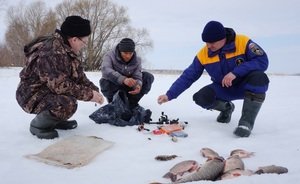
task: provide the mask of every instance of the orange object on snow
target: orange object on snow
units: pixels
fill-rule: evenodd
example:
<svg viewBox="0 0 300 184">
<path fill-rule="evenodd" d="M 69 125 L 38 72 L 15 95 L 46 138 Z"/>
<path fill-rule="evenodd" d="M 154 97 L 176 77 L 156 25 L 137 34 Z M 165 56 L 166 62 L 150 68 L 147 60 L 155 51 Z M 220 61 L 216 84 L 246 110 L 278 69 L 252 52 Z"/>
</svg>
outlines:
<svg viewBox="0 0 300 184">
<path fill-rule="evenodd" d="M 156 129 L 152 131 L 153 134 L 158 135 L 164 134 L 165 132 L 160 129 Z"/>
<path fill-rule="evenodd" d="M 169 134 L 175 131 L 178 131 L 183 130 L 182 126 L 181 126 L 178 124 L 168 124 L 170 125 L 165 125 L 159 128 L 161 129 L 161 130 L 167 134 Z"/>
</svg>

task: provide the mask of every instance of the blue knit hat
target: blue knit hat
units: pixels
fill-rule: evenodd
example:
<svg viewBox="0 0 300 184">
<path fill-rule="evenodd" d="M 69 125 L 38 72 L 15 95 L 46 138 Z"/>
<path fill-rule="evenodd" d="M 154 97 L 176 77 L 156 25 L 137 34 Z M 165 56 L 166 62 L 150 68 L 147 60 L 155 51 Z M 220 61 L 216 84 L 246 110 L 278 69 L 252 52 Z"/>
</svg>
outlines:
<svg viewBox="0 0 300 184">
<path fill-rule="evenodd" d="M 205 42 L 211 43 L 224 39 L 226 36 L 225 28 L 224 27 L 220 22 L 214 21 L 209 21 L 204 28 L 202 35 L 202 40 Z"/>
</svg>

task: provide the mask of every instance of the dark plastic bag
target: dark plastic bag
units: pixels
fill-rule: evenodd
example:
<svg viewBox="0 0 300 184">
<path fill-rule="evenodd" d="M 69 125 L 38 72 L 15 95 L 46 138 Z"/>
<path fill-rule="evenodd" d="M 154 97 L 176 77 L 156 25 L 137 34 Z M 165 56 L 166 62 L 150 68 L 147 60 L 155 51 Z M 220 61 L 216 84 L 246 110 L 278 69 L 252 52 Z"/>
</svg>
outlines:
<svg viewBox="0 0 300 184">
<path fill-rule="evenodd" d="M 142 107 L 138 105 L 135 109 L 130 109 L 128 99 L 126 95 L 126 92 L 122 91 L 118 91 L 114 96 L 112 102 L 100 108 L 94 112 L 89 116 L 92 120 L 99 124 L 106 123 L 117 126 L 127 126 L 138 125 L 142 123 L 146 123 L 150 121 L 152 112 L 148 109 L 146 110 Z"/>
</svg>

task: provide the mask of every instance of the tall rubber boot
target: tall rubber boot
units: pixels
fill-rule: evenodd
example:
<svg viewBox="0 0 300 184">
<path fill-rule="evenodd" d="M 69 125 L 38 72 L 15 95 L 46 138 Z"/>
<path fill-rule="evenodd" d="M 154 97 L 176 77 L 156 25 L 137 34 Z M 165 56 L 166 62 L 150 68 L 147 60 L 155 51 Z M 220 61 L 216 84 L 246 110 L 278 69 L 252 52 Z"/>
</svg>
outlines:
<svg viewBox="0 0 300 184">
<path fill-rule="evenodd" d="M 229 123 L 231 119 L 232 112 L 233 112 L 235 107 L 233 103 L 232 102 L 228 102 L 217 100 L 216 100 L 214 104 L 213 110 L 214 109 L 220 111 L 220 113 L 217 118 L 217 122 L 224 123 Z"/>
<path fill-rule="evenodd" d="M 66 130 L 75 129 L 78 125 L 77 121 L 75 120 L 66 120 L 64 121 L 62 120 L 57 123 L 59 124 L 56 124 L 54 128 L 57 129 Z"/>
<path fill-rule="evenodd" d="M 140 94 L 142 93 L 134 95 L 130 95 L 128 96 L 129 104 L 129 108 L 132 110 L 136 108 L 139 108 L 139 103 L 140 99 L 144 96 L 144 94 Z"/>
<path fill-rule="evenodd" d="M 59 122 L 56 118 L 51 115 L 49 111 L 44 111 L 36 115 L 36 117 L 31 121 L 30 128 L 30 132 L 34 135 L 41 139 L 52 139 L 58 137 L 58 133 L 54 128 L 58 123 Z"/>
<path fill-rule="evenodd" d="M 242 113 L 241 117 L 239 121 L 238 127 L 235 129 L 234 133 L 236 136 L 243 137 L 249 137 L 254 126 L 255 120 L 260 109 L 262 105 L 265 98 L 265 94 L 256 94 L 248 92 L 246 92 L 246 93 L 243 104 Z"/>
</svg>

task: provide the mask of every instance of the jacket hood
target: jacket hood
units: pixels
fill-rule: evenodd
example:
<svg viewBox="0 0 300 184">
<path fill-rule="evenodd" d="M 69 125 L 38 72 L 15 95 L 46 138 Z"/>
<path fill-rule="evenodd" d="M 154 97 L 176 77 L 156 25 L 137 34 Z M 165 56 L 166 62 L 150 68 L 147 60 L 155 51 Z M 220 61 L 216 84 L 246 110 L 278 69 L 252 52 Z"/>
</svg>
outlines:
<svg viewBox="0 0 300 184">
<path fill-rule="evenodd" d="M 235 31 L 231 28 L 225 28 L 226 36 L 226 40 L 227 38 L 226 44 L 234 41 L 236 36 L 236 35 Z"/>
</svg>

